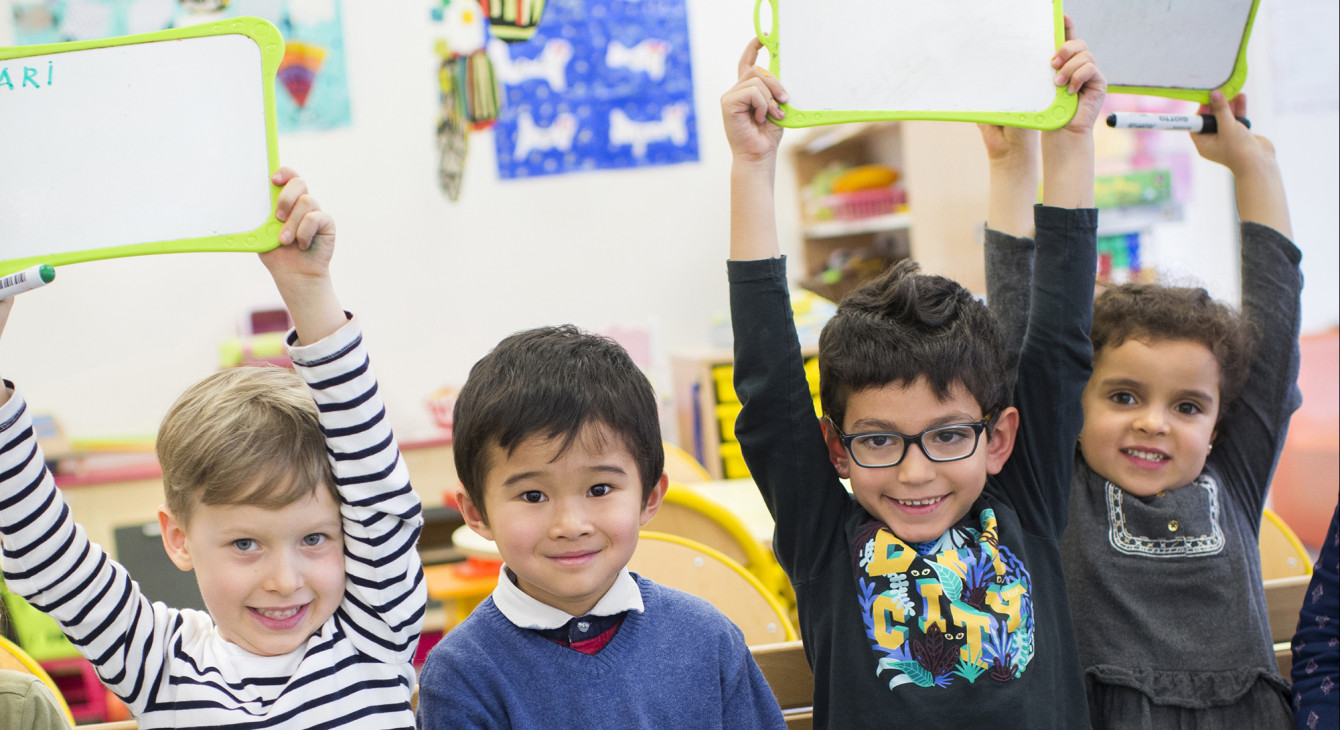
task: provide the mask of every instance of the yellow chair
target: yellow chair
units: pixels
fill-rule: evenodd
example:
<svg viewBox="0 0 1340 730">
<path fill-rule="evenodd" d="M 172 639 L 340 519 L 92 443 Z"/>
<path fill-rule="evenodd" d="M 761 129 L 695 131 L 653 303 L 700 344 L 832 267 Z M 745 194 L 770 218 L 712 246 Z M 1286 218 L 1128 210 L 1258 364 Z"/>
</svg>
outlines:
<svg viewBox="0 0 1340 730">
<path fill-rule="evenodd" d="M 698 462 L 691 454 L 679 447 L 668 442 L 663 442 L 665 457 L 665 464 L 664 469 L 671 482 L 688 483 L 712 480 L 712 476 L 703 465 Z"/>
<path fill-rule="evenodd" d="M 21 648 L 3 636 L 0 636 L 0 668 L 13 670 L 34 675 L 40 679 L 53 693 L 63 713 L 73 726 L 74 722 L 73 715 L 60 690 L 48 673 L 30 656 Z"/>
<path fill-rule="evenodd" d="M 749 646 L 795 640 L 797 636 L 785 609 L 773 593 L 734 560 L 704 544 L 674 535 L 644 530 L 640 535 L 638 546 L 629 564 L 629 569 L 656 582 L 700 597 L 710 602 L 741 629 Z"/>
<path fill-rule="evenodd" d="M 794 595 L 787 577 L 773 555 L 762 546 L 735 514 L 713 501 L 672 482 L 657 513 L 645 528 L 651 530 L 680 536 L 703 543 L 733 559 L 751 573 L 770 591 L 777 596 L 789 607 L 794 605 Z"/>
<path fill-rule="evenodd" d="M 1312 559 L 1293 530 L 1273 510 L 1265 509 L 1263 514 L 1259 537 L 1260 558 L 1270 626 L 1278 667 L 1283 677 L 1289 678 L 1292 664 L 1291 640 L 1296 630 L 1300 610 L 1313 572 Z"/>
<path fill-rule="evenodd" d="M 1268 581 L 1274 579 L 1295 576 L 1311 576 L 1313 561 L 1303 544 L 1293 530 L 1275 513 L 1270 509 L 1264 509 L 1259 537 L 1259 546 L 1263 579 Z"/>
</svg>

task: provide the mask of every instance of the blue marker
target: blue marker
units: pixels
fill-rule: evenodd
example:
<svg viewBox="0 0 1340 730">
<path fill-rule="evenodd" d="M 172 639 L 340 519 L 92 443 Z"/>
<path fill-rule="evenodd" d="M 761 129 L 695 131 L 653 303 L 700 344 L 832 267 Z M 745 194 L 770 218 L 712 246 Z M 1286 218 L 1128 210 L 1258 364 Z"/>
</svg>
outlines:
<svg viewBox="0 0 1340 730">
<path fill-rule="evenodd" d="M 1217 118 L 1209 114 L 1166 114 L 1118 112 L 1109 114 L 1106 119 L 1107 126 L 1117 128 L 1172 130 L 1179 130 L 1210 134 L 1217 132 Z M 1235 118 L 1246 127 L 1250 129 L 1250 121 L 1242 117 Z"/>
<path fill-rule="evenodd" d="M 11 274 L 0 279 L 0 300 L 4 300 L 16 295 L 45 285 L 54 280 L 55 276 L 55 271 L 53 267 L 44 264 L 34 266 L 24 270 Z"/>
</svg>

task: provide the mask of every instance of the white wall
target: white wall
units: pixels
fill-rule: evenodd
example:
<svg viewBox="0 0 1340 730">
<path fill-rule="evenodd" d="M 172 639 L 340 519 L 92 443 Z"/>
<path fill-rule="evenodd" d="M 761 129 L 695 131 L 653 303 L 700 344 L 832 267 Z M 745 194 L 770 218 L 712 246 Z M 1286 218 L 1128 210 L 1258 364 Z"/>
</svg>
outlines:
<svg viewBox="0 0 1340 730">
<path fill-rule="evenodd" d="M 718 96 L 733 83 L 740 51 L 752 32 L 753 0 L 688 0 L 701 163 L 504 182 L 497 179 L 490 132 L 472 135 L 462 200 L 452 205 L 437 188 L 434 139 L 436 82 L 425 3 L 345 0 L 343 7 L 354 122 L 347 130 L 281 136 L 281 161 L 302 171 L 325 207 L 337 217 L 340 234 L 334 269 L 343 304 L 362 319 L 393 421 L 404 439 L 430 432 L 423 396 L 445 384 L 460 384 L 471 365 L 502 337 L 521 328 L 569 321 L 593 329 L 615 324 L 655 324 L 661 353 L 707 345 L 711 318 L 727 310 L 724 264 L 727 249 L 729 152 L 720 128 Z M 55 412 L 69 434 L 76 437 L 150 435 L 176 394 L 217 367 L 217 349 L 247 309 L 277 302 L 263 268 L 248 254 L 180 254 L 63 266 L 54 285 L 23 297 L 0 344 L 0 374 L 17 381 L 36 410 Z M 1309 156 L 1310 166 L 1285 160 L 1286 175 L 1307 168 L 1308 179 L 1289 188 L 1300 240 L 1307 231 L 1310 264 L 1323 258 L 1311 249 L 1330 250 L 1328 300 L 1312 308 L 1335 320 L 1335 136 L 1332 114 L 1329 157 Z M 778 183 L 783 249 L 795 250 L 797 230 L 789 170 L 783 169 Z M 0 34 L 8 34 L 9 0 L 0 0 Z M 1309 270 L 1309 289 L 1327 279 Z M 1214 250 L 1223 238 L 1217 232 L 1206 245 Z M 1216 228 L 1231 231 L 1231 219 Z"/>
</svg>

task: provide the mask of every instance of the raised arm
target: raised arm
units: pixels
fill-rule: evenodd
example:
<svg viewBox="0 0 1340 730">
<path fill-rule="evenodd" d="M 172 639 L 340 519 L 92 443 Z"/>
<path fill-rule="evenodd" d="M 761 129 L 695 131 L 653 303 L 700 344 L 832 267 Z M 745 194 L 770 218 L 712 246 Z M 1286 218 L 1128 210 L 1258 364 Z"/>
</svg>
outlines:
<svg viewBox="0 0 1340 730">
<path fill-rule="evenodd" d="M 1246 94 L 1239 94 L 1229 103 L 1220 91 L 1211 91 L 1211 104 L 1200 107 L 1200 113 L 1214 113 L 1217 123 L 1217 133 L 1190 135 L 1201 157 L 1222 164 L 1234 174 L 1236 199 L 1240 221 L 1268 226 L 1287 238 L 1293 238 L 1282 178 L 1276 160 L 1273 145 L 1268 139 L 1253 134 L 1235 118 L 1246 117 Z"/>
<path fill-rule="evenodd" d="M 1302 402 L 1296 381 L 1299 366 L 1300 298 L 1302 284 L 1301 253 L 1289 239 L 1291 229 L 1282 180 L 1270 140 L 1253 134 L 1233 117 L 1246 115 L 1246 100 L 1241 94 L 1229 104 L 1217 90 L 1211 94 L 1211 106 L 1220 127 L 1217 134 L 1192 134 L 1192 139 L 1203 158 L 1225 165 L 1234 175 L 1241 228 L 1241 314 L 1251 322 L 1259 339 L 1240 399 L 1220 422 L 1215 448 L 1208 461 L 1226 472 L 1226 484 L 1252 512 L 1260 512 L 1292 415 Z"/>
<path fill-rule="evenodd" d="M 743 405 L 734 429 L 746 461 L 776 523 L 775 552 L 793 581 L 806 580 L 810 567 L 821 563 L 834 521 L 850 501 L 829 460 L 805 374 L 787 286 L 785 260 L 779 256 L 773 195 L 777 147 L 783 131 L 767 118 L 782 116 L 776 101 L 787 97 L 776 78 L 753 65 L 762 44 L 752 39 L 740 61 L 738 83 L 722 97 L 723 121 L 733 154 L 729 277 L 735 361 L 735 387 Z"/>
<path fill-rule="evenodd" d="M 777 152 L 782 133 L 782 128 L 769 121 L 769 117 L 780 119 L 785 116 L 778 103 L 787 101 L 787 96 L 779 81 L 765 70 L 755 65 L 761 42 L 752 38 L 739 62 L 739 81 L 721 98 L 723 121 L 732 152 L 730 259 L 739 261 L 772 258 L 780 256 L 775 217 L 774 188 Z"/>
<path fill-rule="evenodd" d="M 276 205 L 276 217 L 285 223 L 280 233 L 281 247 L 260 255 L 295 321 L 296 338 L 287 343 L 296 371 L 308 384 L 318 410 L 340 498 L 345 538 L 346 594 L 336 616 L 359 651 L 389 663 L 408 663 L 417 642 L 426 605 L 426 594 L 416 542 L 422 525 L 421 506 L 391 430 L 357 323 L 349 319 L 337 300 L 328 267 L 335 247 L 335 223 L 308 192 L 304 180 L 285 167 L 272 180 L 283 187 Z"/>
<path fill-rule="evenodd" d="M 1105 95 L 1106 82 L 1082 40 L 1074 39 L 1072 27 L 1067 17 L 1067 39 L 1052 62 L 1058 69 L 1056 82 L 1079 96 L 1076 114 L 1065 127 L 1042 134 L 1043 205 L 1035 208 L 1036 248 L 1028 304 L 1028 320 L 1019 357 L 1015 395 L 1020 414 L 1019 437 L 1007 467 L 1014 482 L 1014 498 L 1022 513 L 1034 515 L 1039 525 L 1059 535 L 1065 524 L 1075 441 L 1082 424 L 1081 393 L 1092 369 L 1092 350 L 1089 339 L 1092 316 L 1092 296 L 1096 262 L 1096 213 L 1093 209 L 1093 152 L 1092 129 Z"/>
<path fill-rule="evenodd" d="M 334 220 L 309 193 L 305 180 L 288 167 L 279 169 L 272 178 L 273 183 L 282 187 L 276 205 L 275 215 L 283 224 L 279 237 L 281 246 L 260 255 L 292 317 L 300 340 L 304 344 L 312 344 L 333 333 L 345 324 L 346 316 L 336 297 L 329 269 L 335 246 L 336 232 Z"/>
<path fill-rule="evenodd" d="M 1019 355 L 1026 332 L 1033 267 L 1034 243 L 1034 206 L 1037 201 L 1040 170 L 1039 150 L 1040 140 L 1037 130 L 979 124 L 989 163 L 989 191 L 988 214 L 984 236 L 984 258 L 988 305 L 1000 322 L 1006 345 L 1008 380 L 1012 387 L 1015 380 Z"/>
<path fill-rule="evenodd" d="M 1064 208 L 1093 208 L 1094 154 L 1093 129 L 1105 97 L 1107 83 L 1084 42 L 1075 37 L 1073 24 L 1068 15 L 1065 19 L 1066 41 L 1053 57 L 1052 66 L 1058 70 L 1054 81 L 1058 86 L 1065 85 L 1069 93 L 1078 95 L 1077 109 L 1071 120 L 1062 128 L 1042 133 L 1043 205 Z"/>
</svg>

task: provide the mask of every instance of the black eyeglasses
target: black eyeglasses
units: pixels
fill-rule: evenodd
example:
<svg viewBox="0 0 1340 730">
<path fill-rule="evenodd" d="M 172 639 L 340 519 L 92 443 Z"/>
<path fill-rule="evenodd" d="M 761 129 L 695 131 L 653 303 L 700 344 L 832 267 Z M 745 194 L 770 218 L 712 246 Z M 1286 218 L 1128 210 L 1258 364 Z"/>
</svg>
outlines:
<svg viewBox="0 0 1340 730">
<path fill-rule="evenodd" d="M 844 447 L 858 465 L 867 468 L 880 468 L 896 466 L 904 459 L 909 444 L 915 444 L 920 448 L 927 459 L 933 462 L 948 462 L 965 459 L 974 454 L 982 434 L 994 416 L 994 413 L 977 422 L 939 426 L 926 429 L 914 436 L 895 432 L 869 432 L 845 435 L 832 420 L 828 419 L 837 432 Z"/>
</svg>

